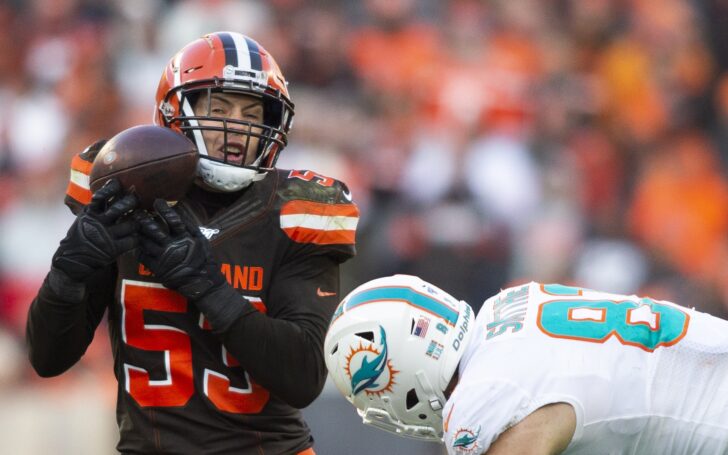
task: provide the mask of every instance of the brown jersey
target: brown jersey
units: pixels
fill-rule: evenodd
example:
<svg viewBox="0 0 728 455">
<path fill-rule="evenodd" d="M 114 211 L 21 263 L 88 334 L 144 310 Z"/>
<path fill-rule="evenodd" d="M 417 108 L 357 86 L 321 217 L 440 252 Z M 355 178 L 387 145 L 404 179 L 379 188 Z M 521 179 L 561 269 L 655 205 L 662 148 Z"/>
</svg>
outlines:
<svg viewBox="0 0 728 455">
<path fill-rule="evenodd" d="M 194 304 L 158 283 L 150 272 L 140 265 L 133 252 L 121 257 L 116 266 L 92 285 L 84 324 L 95 327 L 107 306 L 118 387 L 117 418 L 120 430 L 119 451 L 123 453 L 296 454 L 313 445 L 311 435 L 297 408 L 307 406 L 319 393 L 327 376 L 321 352 L 325 331 L 339 296 L 339 264 L 355 254 L 354 235 L 359 213 L 343 183 L 308 171 L 276 170 L 244 191 L 238 199 L 215 208 L 213 199 L 207 200 L 204 192 L 194 191 L 178 204 L 180 213 L 199 228 L 209 240 L 223 275 L 240 297 L 240 304 L 257 309 L 231 325 L 224 333 L 215 333 Z M 45 335 L 39 315 L 45 305 L 59 299 L 43 286 L 29 314 L 28 337 L 32 349 L 46 350 L 61 340 Z M 78 359 L 78 347 L 67 351 L 68 368 Z M 63 332 L 58 327 L 49 333 Z"/>
</svg>

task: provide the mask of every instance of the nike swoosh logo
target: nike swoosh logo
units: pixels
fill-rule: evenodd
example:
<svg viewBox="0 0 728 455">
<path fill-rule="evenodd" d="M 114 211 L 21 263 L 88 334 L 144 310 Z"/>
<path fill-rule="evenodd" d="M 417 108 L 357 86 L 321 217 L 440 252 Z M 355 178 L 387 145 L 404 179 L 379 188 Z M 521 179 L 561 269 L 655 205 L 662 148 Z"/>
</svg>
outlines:
<svg viewBox="0 0 728 455">
<path fill-rule="evenodd" d="M 323 291 L 319 288 L 317 288 L 317 295 L 321 297 L 334 296 L 337 294 L 334 292 L 329 292 Z"/>
<path fill-rule="evenodd" d="M 350 202 L 352 202 L 352 198 L 351 191 L 347 189 L 348 190 L 343 191 L 342 189 L 342 194 L 346 200 L 347 199 Z"/>
</svg>

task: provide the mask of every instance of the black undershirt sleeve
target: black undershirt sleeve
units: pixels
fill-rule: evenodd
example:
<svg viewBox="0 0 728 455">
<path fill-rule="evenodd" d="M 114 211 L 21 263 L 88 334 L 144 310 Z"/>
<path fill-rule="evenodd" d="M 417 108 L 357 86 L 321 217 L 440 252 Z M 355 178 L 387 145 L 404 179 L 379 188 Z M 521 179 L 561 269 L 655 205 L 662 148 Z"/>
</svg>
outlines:
<svg viewBox="0 0 728 455">
<path fill-rule="evenodd" d="M 82 300 L 69 299 L 69 295 L 59 295 L 49 283 L 50 273 L 46 278 L 29 309 L 26 330 L 26 341 L 28 346 L 30 363 L 38 374 L 43 377 L 56 376 L 68 370 L 82 357 L 90 343 L 107 307 L 114 297 L 116 273 L 116 266 L 114 265 L 97 272 L 86 282 Z"/>
<path fill-rule="evenodd" d="M 327 256 L 309 256 L 297 262 L 289 262 L 273 277 L 267 302 L 268 314 L 259 312 L 238 295 L 238 306 L 241 299 L 246 310 L 221 335 L 228 352 L 235 358 L 254 380 L 293 407 L 302 408 L 309 405 L 320 393 L 325 382 L 327 372 L 323 355 L 323 343 L 328 325 L 339 299 L 339 262 Z M 232 294 L 227 294 L 231 300 L 237 298 Z"/>
</svg>

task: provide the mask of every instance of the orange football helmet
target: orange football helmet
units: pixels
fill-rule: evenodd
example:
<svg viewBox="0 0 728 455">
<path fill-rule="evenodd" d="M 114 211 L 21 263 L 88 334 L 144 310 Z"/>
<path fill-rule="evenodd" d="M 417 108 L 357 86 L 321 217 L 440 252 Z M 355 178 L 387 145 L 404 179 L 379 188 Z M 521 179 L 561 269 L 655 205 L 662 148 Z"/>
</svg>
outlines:
<svg viewBox="0 0 728 455">
<path fill-rule="evenodd" d="M 237 191 L 262 178 L 274 167 L 280 152 L 287 145 L 287 135 L 291 127 L 294 113 L 294 106 L 289 97 L 286 81 L 273 57 L 259 43 L 244 35 L 233 32 L 215 32 L 189 43 L 170 60 L 163 73 L 156 94 L 155 124 L 171 128 L 185 134 L 196 143 L 200 156 L 197 174 L 207 186 L 220 191 Z M 209 109 L 205 115 L 192 111 L 196 98 L 206 93 L 209 99 L 212 92 L 234 93 L 254 96 L 263 102 L 263 124 L 213 116 Z M 235 164 L 228 162 L 227 143 L 230 134 L 247 137 L 255 136 L 259 139 L 255 160 L 250 164 Z M 214 158 L 207 149 L 202 134 L 204 130 L 223 131 L 225 135 L 224 157 Z"/>
</svg>

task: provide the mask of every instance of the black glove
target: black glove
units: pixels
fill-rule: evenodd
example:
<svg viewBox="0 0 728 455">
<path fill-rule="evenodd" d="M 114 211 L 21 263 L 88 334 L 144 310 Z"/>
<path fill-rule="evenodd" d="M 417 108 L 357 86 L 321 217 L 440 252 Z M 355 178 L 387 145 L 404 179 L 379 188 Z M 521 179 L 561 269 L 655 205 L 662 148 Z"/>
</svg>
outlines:
<svg viewBox="0 0 728 455">
<path fill-rule="evenodd" d="M 186 222 L 178 213 L 163 200 L 157 198 L 153 205 L 156 212 L 163 221 L 161 222 L 148 213 L 140 211 L 134 212 L 140 226 L 140 262 L 150 269 L 164 286 L 177 292 L 194 303 L 201 313 L 205 315 L 212 327 L 214 333 L 220 334 L 225 333 L 234 322 L 247 313 L 252 313 L 256 311 L 233 287 L 227 284 L 218 263 L 214 260 L 209 242 L 201 233 L 198 227 Z"/>
<path fill-rule="evenodd" d="M 136 197 L 130 194 L 124 195 L 118 180 L 112 179 L 94 193 L 91 201 L 78 215 L 53 257 L 52 268 L 61 271 L 74 281 L 84 281 L 95 271 L 112 263 L 122 254 L 136 247 L 138 242 L 137 232 L 138 224 L 134 219 L 122 217 L 136 208 L 137 204 Z"/>
<path fill-rule="evenodd" d="M 217 263 L 213 258 L 208 240 L 203 236 L 198 228 L 185 223 L 178 213 L 163 200 L 157 198 L 152 206 L 168 228 L 148 213 L 137 212 L 135 216 L 140 226 L 140 262 L 150 269 L 163 285 L 178 292 L 188 299 L 197 301 L 213 289 L 224 284 L 225 280 Z"/>
</svg>

